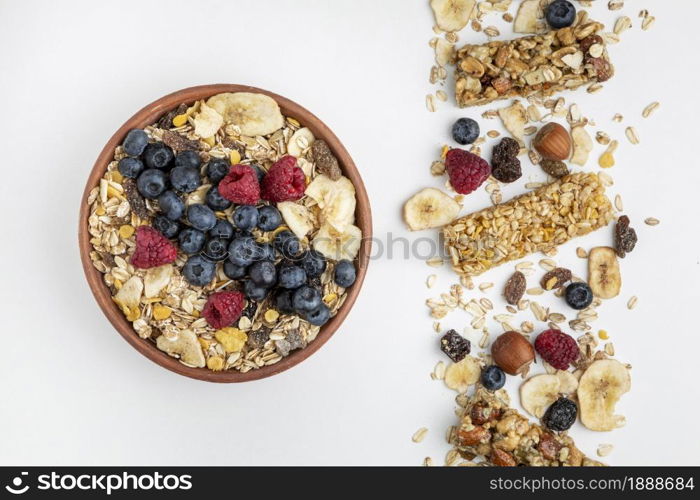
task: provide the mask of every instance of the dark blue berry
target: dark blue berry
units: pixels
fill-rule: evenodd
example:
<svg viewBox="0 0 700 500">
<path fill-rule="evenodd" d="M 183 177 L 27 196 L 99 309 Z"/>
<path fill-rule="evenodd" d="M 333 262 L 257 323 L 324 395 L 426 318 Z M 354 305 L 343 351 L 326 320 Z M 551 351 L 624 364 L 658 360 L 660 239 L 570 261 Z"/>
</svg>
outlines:
<svg viewBox="0 0 700 500">
<path fill-rule="evenodd" d="M 201 165 L 201 160 L 199 154 L 195 151 L 189 150 L 178 153 L 175 157 L 175 167 L 181 166 L 182 167 L 186 167 L 195 168 L 198 172 Z"/>
<path fill-rule="evenodd" d="M 171 170 L 169 176 L 172 187 L 177 190 L 184 193 L 189 193 L 197 189 L 201 184 L 201 180 L 198 169 L 190 167 L 178 166 Z"/>
<path fill-rule="evenodd" d="M 243 287 L 243 290 L 247 298 L 251 300 L 260 301 L 264 299 L 269 293 L 269 288 L 263 287 L 258 285 L 251 280 L 246 280 Z"/>
<path fill-rule="evenodd" d="M 304 317 L 307 321 L 313 325 L 317 326 L 321 326 L 325 324 L 330 318 L 330 311 L 325 304 L 321 303 L 321 305 L 315 309 L 311 311 L 306 313 Z"/>
<path fill-rule="evenodd" d="M 231 206 L 232 202 L 221 195 L 219 191 L 218 186 L 212 186 L 207 192 L 205 196 L 205 204 L 215 211 L 221 211 L 225 210 Z"/>
<path fill-rule="evenodd" d="M 145 131 L 138 129 L 132 129 L 127 134 L 122 144 L 123 149 L 126 154 L 133 156 L 137 156 L 141 155 L 148 144 L 148 137 Z"/>
<path fill-rule="evenodd" d="M 249 205 L 240 205 L 234 211 L 232 217 L 233 222 L 236 227 L 242 230 L 251 230 L 256 227 L 258 220 L 258 210 L 255 206 Z"/>
<path fill-rule="evenodd" d="M 294 309 L 299 313 L 304 313 L 312 311 L 318 308 L 322 304 L 321 294 L 317 289 L 309 286 L 303 286 L 294 291 L 292 298 L 292 304 Z"/>
<path fill-rule="evenodd" d="M 136 179 L 144 168 L 144 166 L 140 159 L 131 157 L 126 157 L 119 160 L 118 165 L 118 171 L 123 177 Z"/>
<path fill-rule="evenodd" d="M 272 231 L 278 228 L 282 223 L 282 216 L 275 206 L 268 205 L 258 208 L 258 216 L 257 227 L 263 231 Z"/>
<path fill-rule="evenodd" d="M 173 191 L 166 191 L 160 195 L 158 199 L 159 207 L 160 211 L 167 217 L 172 220 L 179 220 L 185 214 L 185 204 L 178 194 Z"/>
<path fill-rule="evenodd" d="M 506 376 L 502 369 L 495 365 L 491 365 L 482 370 L 481 376 L 481 383 L 488 391 L 495 391 L 503 387 L 506 381 Z"/>
<path fill-rule="evenodd" d="M 234 229 L 232 224 L 226 220 L 222 219 L 217 219 L 215 226 L 210 230 L 208 234 L 212 237 L 217 238 L 221 238 L 226 240 L 230 240 L 233 236 L 234 232 Z"/>
<path fill-rule="evenodd" d="M 462 145 L 472 144 L 478 137 L 480 132 L 479 124 L 474 120 L 470 118 L 459 118 L 454 124 L 452 128 L 452 136 L 455 141 Z"/>
<path fill-rule="evenodd" d="M 242 236 L 232 240 L 229 246 L 229 260 L 233 263 L 240 266 L 248 266 L 259 259 L 260 251 L 259 247 L 252 237 L 248 236 Z"/>
<path fill-rule="evenodd" d="M 203 248 L 206 238 L 204 233 L 194 228 L 187 227 L 180 231 L 178 237 L 179 247 L 181 251 L 187 254 L 196 254 Z"/>
<path fill-rule="evenodd" d="M 275 284 L 277 278 L 277 274 L 275 266 L 271 261 L 261 260 L 252 264 L 248 269 L 248 275 L 250 278 L 256 285 L 269 288 Z"/>
<path fill-rule="evenodd" d="M 293 265 L 282 265 L 278 271 L 278 285 L 283 288 L 290 289 L 295 289 L 305 284 L 306 280 L 306 273 L 301 267 Z"/>
<path fill-rule="evenodd" d="M 273 262 L 277 259 L 276 251 L 272 245 L 268 243 L 259 244 L 260 254 L 259 256 L 260 260 L 264 260 Z"/>
<path fill-rule="evenodd" d="M 247 273 L 247 268 L 244 266 L 239 266 L 235 264 L 230 261 L 225 261 L 223 268 L 224 274 L 230 279 L 234 280 L 238 280 L 244 278 Z"/>
<path fill-rule="evenodd" d="M 593 299 L 593 292 L 587 283 L 579 282 L 573 282 L 566 287 L 565 294 L 565 299 L 569 306 L 578 310 L 584 309 L 592 303 Z"/>
<path fill-rule="evenodd" d="M 204 256 L 213 261 L 221 261 L 225 260 L 228 256 L 228 241 L 224 239 L 220 238 L 211 238 L 205 243 L 203 253 Z"/>
<path fill-rule="evenodd" d="M 159 215 L 154 218 L 152 223 L 152 227 L 161 233 L 167 238 L 171 239 L 176 237 L 180 229 L 180 224 L 163 215 Z"/>
<path fill-rule="evenodd" d="M 230 165 L 228 161 L 223 159 L 211 159 L 207 164 L 205 168 L 205 172 L 210 181 L 215 184 L 221 181 L 228 173 L 230 169 Z"/>
<path fill-rule="evenodd" d="M 202 231 L 207 231 L 213 228 L 217 221 L 216 216 L 210 208 L 202 204 L 192 204 L 187 209 L 187 217 L 188 221 L 193 227 Z"/>
<path fill-rule="evenodd" d="M 281 253 L 285 257 L 289 259 L 294 259 L 299 257 L 301 253 L 301 245 L 298 238 L 290 230 L 283 230 L 276 234 L 273 243 L 275 249 Z"/>
<path fill-rule="evenodd" d="M 275 308 L 281 313 L 286 314 L 290 314 L 295 312 L 292 302 L 293 290 L 283 290 L 278 290 L 275 296 Z"/>
<path fill-rule="evenodd" d="M 566 0 L 554 0 L 546 9 L 546 17 L 547 21 L 552 28 L 558 29 L 568 27 L 572 25 L 576 16 L 576 10 L 573 4 Z"/>
<path fill-rule="evenodd" d="M 170 167 L 174 159 L 174 154 L 171 148 L 160 142 L 148 144 L 143 152 L 142 159 L 148 168 L 165 169 Z"/>
<path fill-rule="evenodd" d="M 560 432 L 565 431 L 571 428 L 575 422 L 577 417 L 577 405 L 571 400 L 562 396 L 557 399 L 546 411 L 542 419 L 542 421 L 547 428 L 551 430 Z"/>
<path fill-rule="evenodd" d="M 340 260 L 336 265 L 334 272 L 334 280 L 337 285 L 346 288 L 351 286 L 355 282 L 356 276 L 356 271 L 354 266 L 352 262 L 348 260 Z"/>
<path fill-rule="evenodd" d="M 216 264 L 213 262 L 199 255 L 193 255 L 187 260 L 183 268 L 182 273 L 185 279 L 193 286 L 206 286 L 215 278 L 216 272 Z"/>
<path fill-rule="evenodd" d="M 315 278 L 320 276 L 325 271 L 327 263 L 323 255 L 317 251 L 312 249 L 304 253 L 300 261 L 300 264 L 305 271 L 308 278 Z"/>
<path fill-rule="evenodd" d="M 167 181 L 166 176 L 161 170 L 153 169 L 145 169 L 139 176 L 136 183 L 138 192 L 145 198 L 154 199 L 160 196 L 165 190 Z"/>
</svg>

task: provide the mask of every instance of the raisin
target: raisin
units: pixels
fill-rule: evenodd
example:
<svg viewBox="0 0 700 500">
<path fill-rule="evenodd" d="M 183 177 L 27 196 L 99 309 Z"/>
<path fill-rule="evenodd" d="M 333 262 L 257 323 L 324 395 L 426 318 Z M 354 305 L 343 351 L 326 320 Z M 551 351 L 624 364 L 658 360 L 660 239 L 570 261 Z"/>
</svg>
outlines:
<svg viewBox="0 0 700 500">
<path fill-rule="evenodd" d="M 246 317 L 252 321 L 257 311 L 258 307 L 258 303 L 252 300 L 248 300 L 247 304 L 243 311 L 242 312 L 242 316 Z"/>
<path fill-rule="evenodd" d="M 142 219 L 147 219 L 150 215 L 145 200 L 142 195 L 138 192 L 135 180 L 130 178 L 124 179 L 122 184 L 132 212 Z"/>
<path fill-rule="evenodd" d="M 469 340 L 465 339 L 454 330 L 450 330 L 441 338 L 440 342 L 442 351 L 453 361 L 456 363 L 465 358 L 470 352 L 471 346 Z"/>
<path fill-rule="evenodd" d="M 157 127 L 163 129 L 168 129 L 172 127 L 172 121 L 174 117 L 186 112 L 188 108 L 187 104 L 183 103 L 176 108 L 171 110 L 163 115 L 157 122 Z"/>
<path fill-rule="evenodd" d="M 493 149 L 493 161 L 499 161 L 503 159 L 515 157 L 517 156 L 520 150 L 520 146 L 517 140 L 509 137 L 504 137 Z"/>
<path fill-rule="evenodd" d="M 162 142 L 171 148 L 176 152 L 179 152 L 189 150 L 197 151 L 200 147 L 198 141 L 189 139 L 178 133 L 167 130 L 163 132 Z"/>
<path fill-rule="evenodd" d="M 258 349 L 263 348 L 264 344 L 269 340 L 270 329 L 266 327 L 260 327 L 262 328 L 253 331 L 248 334 L 247 345 L 252 349 Z"/>
<path fill-rule="evenodd" d="M 555 431 L 565 431 L 572 427 L 576 420 L 577 416 L 577 407 L 575 403 L 566 397 L 561 397 L 548 408 L 543 417 L 542 420 L 545 426 L 549 429 Z"/>
<path fill-rule="evenodd" d="M 571 280 L 572 276 L 571 271 L 565 268 L 558 267 L 548 272 L 542 277 L 540 284 L 542 288 L 546 290 L 550 290 L 561 287 L 567 282 Z"/>
<path fill-rule="evenodd" d="M 569 174 L 570 172 L 565 163 L 559 160 L 543 159 L 539 164 L 542 169 L 549 175 L 556 178 L 560 178 L 565 176 Z"/>
<path fill-rule="evenodd" d="M 311 153 L 317 169 L 320 173 L 325 175 L 332 180 L 337 180 L 341 177 L 342 173 L 339 166 L 337 158 L 333 154 L 328 145 L 323 139 L 316 139 L 311 146 Z"/>
<path fill-rule="evenodd" d="M 510 183 L 520 178 L 522 175 L 520 160 L 514 157 L 512 157 L 496 163 L 492 163 L 492 175 L 501 182 Z"/>
<path fill-rule="evenodd" d="M 524 273 L 517 271 L 507 280 L 504 291 L 504 296 L 507 302 L 512 305 L 517 305 L 522 298 L 526 289 L 526 279 Z"/>
<path fill-rule="evenodd" d="M 307 344 L 304 338 L 301 334 L 298 329 L 294 329 L 287 332 L 285 339 L 290 345 L 290 349 L 293 350 L 305 348 Z"/>
<path fill-rule="evenodd" d="M 637 242 L 637 238 L 636 231 L 629 226 L 630 222 L 629 218 L 625 215 L 623 215 L 618 218 L 615 228 L 615 236 L 614 234 L 615 247 L 617 254 L 620 258 L 624 258 L 626 254 L 630 252 L 634 249 Z"/>
</svg>

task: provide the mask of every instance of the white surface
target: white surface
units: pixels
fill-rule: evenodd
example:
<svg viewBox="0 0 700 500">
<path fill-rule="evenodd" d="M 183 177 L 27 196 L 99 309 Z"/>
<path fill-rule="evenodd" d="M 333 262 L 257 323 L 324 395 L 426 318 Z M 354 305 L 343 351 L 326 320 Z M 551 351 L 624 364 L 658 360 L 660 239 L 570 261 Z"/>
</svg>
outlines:
<svg viewBox="0 0 700 500">
<path fill-rule="evenodd" d="M 104 142 L 134 111 L 163 94 L 195 84 L 229 82 L 253 84 L 291 97 L 321 117 L 342 139 L 361 170 L 372 202 L 376 236 L 408 237 L 399 215 L 403 201 L 420 187 L 443 184 L 427 171 L 457 116 L 479 117 L 482 109 L 462 111 L 444 103 L 434 115 L 423 107 L 431 58 L 432 17 L 426 1 L 385 0 L 307 1 L 1 2 L 0 9 L 0 89 L 4 98 L 0 134 L 3 139 L 1 194 L 2 214 L 2 361 L 0 371 L 0 464 L 418 464 L 429 454 L 440 464 L 447 449 L 443 432 L 453 421 L 454 394 L 428 376 L 442 356 L 423 301 L 456 281 L 448 269 L 440 269 L 436 289 L 428 291 L 423 282 L 433 270 L 417 259 L 374 260 L 357 304 L 341 330 L 322 350 L 298 367 L 271 379 L 240 385 L 212 385 L 177 376 L 146 360 L 119 337 L 96 307 L 80 269 L 76 237 L 78 208 L 85 178 Z M 612 433 L 594 434 L 578 426 L 572 432 L 585 452 L 593 454 L 598 443 L 616 444 L 607 460 L 614 464 L 698 464 L 696 368 L 700 343 L 695 320 L 699 301 L 697 201 L 700 176 L 697 164 L 697 99 L 682 97 L 696 91 L 699 5 L 693 1 L 629 2 L 623 11 L 609 14 L 601 0 L 591 14 L 608 22 L 626 13 L 636 25 L 611 52 L 618 74 L 595 96 L 582 91 L 563 95 L 620 142 L 611 195 L 620 192 L 641 240 L 637 250 L 622 262 L 624 284 L 621 296 L 601 307 L 596 327 L 609 329 L 620 359 L 633 363 L 633 389 L 619 406 L 629 425 Z M 604 230 L 562 248 L 556 260 L 583 275 L 585 261 L 575 258 L 574 247 L 610 243 L 610 233 Z M 541 170 L 524 162 L 524 181 L 503 190 L 506 198 L 521 192 L 526 177 L 542 181 Z M 510 265 L 480 279 L 498 284 L 488 295 L 496 301 Z M 637 12 L 647 6 L 658 19 L 651 31 L 641 32 Z M 489 204 L 483 190 L 466 199 L 465 213 Z M 623 138 L 624 125 L 637 126 L 642 144 L 633 147 Z M 454 313 L 441 322 L 445 328 L 468 325 L 467 313 Z M 652 119 L 642 120 L 640 110 L 654 99 L 663 103 Z M 431 429 L 423 444 L 412 444 L 411 434 L 422 425 Z M 639 295 L 638 309 L 630 313 L 624 303 L 632 295 Z M 661 225 L 652 229 L 641 222 L 647 216 L 659 217 Z M 461 42 L 485 39 L 465 29 Z M 610 121 L 616 111 L 626 116 L 623 125 Z M 499 124 L 479 119 L 484 132 Z M 602 147 L 597 145 L 589 165 L 592 170 Z"/>
</svg>

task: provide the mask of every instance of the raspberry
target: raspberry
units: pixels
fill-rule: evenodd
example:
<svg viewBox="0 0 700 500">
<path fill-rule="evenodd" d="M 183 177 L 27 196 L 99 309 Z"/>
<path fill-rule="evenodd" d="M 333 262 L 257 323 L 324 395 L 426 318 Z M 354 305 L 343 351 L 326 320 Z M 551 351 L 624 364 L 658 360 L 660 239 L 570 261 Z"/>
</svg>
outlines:
<svg viewBox="0 0 700 500">
<path fill-rule="evenodd" d="M 175 261 L 177 254 L 177 247 L 154 228 L 147 226 L 139 226 L 136 231 L 136 249 L 131 258 L 131 264 L 135 267 L 145 269 L 160 266 Z"/>
<path fill-rule="evenodd" d="M 558 330 L 550 329 L 541 333 L 535 340 L 535 349 L 547 363 L 556 368 L 562 370 L 567 370 L 570 364 L 578 359 L 579 355 L 579 350 L 578 345 L 574 338 Z"/>
<path fill-rule="evenodd" d="M 236 291 L 221 291 L 210 295 L 203 309 L 202 314 L 211 326 L 218 329 L 230 326 L 240 318 L 244 307 L 245 299 L 243 293 Z"/>
<path fill-rule="evenodd" d="M 451 150 L 447 153 L 445 163 L 446 167 L 452 187 L 460 194 L 469 194 L 479 187 L 489 176 L 491 172 L 491 168 L 485 160 L 478 156 L 467 151 L 455 148 Z"/>
<path fill-rule="evenodd" d="M 266 200 L 274 202 L 291 201 L 298 200 L 303 196 L 306 186 L 304 173 L 300 168 L 296 166 L 296 158 L 288 155 L 281 158 L 272 166 L 263 180 L 262 191 L 262 198 Z"/>
<path fill-rule="evenodd" d="M 249 165 L 236 164 L 231 167 L 228 174 L 221 180 L 218 186 L 219 194 L 228 200 L 237 204 L 250 205 L 256 204 L 260 198 L 260 188 L 255 170 Z"/>
</svg>

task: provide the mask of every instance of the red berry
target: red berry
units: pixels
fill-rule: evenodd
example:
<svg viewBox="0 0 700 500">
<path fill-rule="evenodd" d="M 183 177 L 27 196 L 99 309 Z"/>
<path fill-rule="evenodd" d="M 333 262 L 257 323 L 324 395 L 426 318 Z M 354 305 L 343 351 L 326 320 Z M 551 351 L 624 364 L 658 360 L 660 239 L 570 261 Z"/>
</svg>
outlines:
<svg viewBox="0 0 700 500">
<path fill-rule="evenodd" d="M 266 200 L 274 202 L 291 201 L 298 200 L 303 196 L 306 186 L 304 173 L 300 168 L 296 166 L 296 158 L 288 155 L 279 159 L 270 169 L 263 180 L 262 187 L 262 198 Z"/>
<path fill-rule="evenodd" d="M 218 187 L 220 195 L 236 204 L 253 205 L 259 201 L 260 197 L 260 188 L 255 170 L 250 165 L 236 164 L 231 167 L 228 174 L 220 182 Z"/>
<path fill-rule="evenodd" d="M 203 309 L 202 314 L 211 326 L 218 329 L 230 326 L 239 319 L 243 310 L 245 301 L 244 295 L 240 292 L 236 291 L 221 291 L 210 295 Z"/>
<path fill-rule="evenodd" d="M 574 338 L 556 329 L 549 329 L 539 334 L 535 341 L 535 349 L 545 361 L 555 368 L 562 370 L 568 369 L 570 364 L 576 361 L 579 357 L 580 353 L 578 345 Z"/>
<path fill-rule="evenodd" d="M 467 151 L 455 148 L 450 150 L 446 156 L 445 165 L 449 176 L 450 182 L 455 191 L 461 194 L 469 194 L 478 188 L 489 176 L 491 172 L 491 168 L 486 160 L 474 154 Z"/>
<path fill-rule="evenodd" d="M 136 248 L 134 253 L 131 258 L 131 263 L 134 267 L 145 269 L 160 266 L 175 261 L 177 256 L 177 248 L 171 241 L 166 238 L 158 231 L 151 227 L 142 225 L 137 228 L 135 237 L 136 243 Z"/>
</svg>

